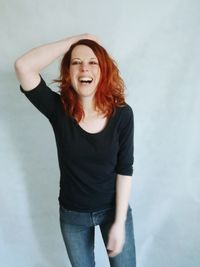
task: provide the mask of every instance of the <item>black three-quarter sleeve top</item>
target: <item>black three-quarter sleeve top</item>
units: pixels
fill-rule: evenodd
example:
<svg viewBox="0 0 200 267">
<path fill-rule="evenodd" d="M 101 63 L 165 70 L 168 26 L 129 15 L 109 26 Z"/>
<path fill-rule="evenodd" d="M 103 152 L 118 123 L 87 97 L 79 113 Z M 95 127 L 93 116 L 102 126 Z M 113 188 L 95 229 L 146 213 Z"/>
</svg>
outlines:
<svg viewBox="0 0 200 267">
<path fill-rule="evenodd" d="M 76 120 L 65 114 L 61 99 L 60 94 L 55 92 L 48 87 L 41 75 L 40 76 L 41 80 L 38 86 L 29 91 L 25 91 L 20 84 L 20 89 L 34 106 L 48 119 L 52 126 L 56 141 L 58 160 L 60 171 L 60 191 L 58 200 L 60 205 L 67 209 L 83 212 L 91 212 L 112 207 L 114 207 L 116 202 L 116 180 L 117 174 L 132 176 L 133 172 L 133 136 L 134 120 L 132 108 L 127 104 L 123 107 L 118 107 L 112 117 L 108 120 L 107 124 L 103 130 L 97 133 L 90 133 L 81 128 Z"/>
</svg>

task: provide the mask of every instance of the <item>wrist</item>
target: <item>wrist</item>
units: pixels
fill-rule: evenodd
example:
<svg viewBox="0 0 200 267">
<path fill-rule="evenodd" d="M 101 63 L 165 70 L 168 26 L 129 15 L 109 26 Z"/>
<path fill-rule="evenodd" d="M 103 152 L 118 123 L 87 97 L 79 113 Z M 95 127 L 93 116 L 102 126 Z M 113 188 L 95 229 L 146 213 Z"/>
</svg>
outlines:
<svg viewBox="0 0 200 267">
<path fill-rule="evenodd" d="M 75 36 L 73 36 L 71 37 L 66 38 L 62 41 L 64 41 L 66 49 L 66 51 L 69 50 L 69 49 L 73 43 L 77 42 L 78 40 L 79 39 Z"/>
<path fill-rule="evenodd" d="M 116 219 L 114 220 L 114 224 L 121 226 L 125 224 L 126 218 L 124 219 Z"/>
</svg>

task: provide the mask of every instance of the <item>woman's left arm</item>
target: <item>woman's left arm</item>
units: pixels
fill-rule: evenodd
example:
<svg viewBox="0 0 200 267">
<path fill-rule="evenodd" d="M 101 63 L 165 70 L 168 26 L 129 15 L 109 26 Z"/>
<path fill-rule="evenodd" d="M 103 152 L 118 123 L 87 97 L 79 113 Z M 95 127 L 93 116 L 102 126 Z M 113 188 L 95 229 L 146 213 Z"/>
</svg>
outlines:
<svg viewBox="0 0 200 267">
<path fill-rule="evenodd" d="M 109 251 L 108 253 L 111 258 L 115 256 L 122 251 L 125 240 L 125 223 L 127 215 L 129 200 L 131 188 L 133 169 L 132 164 L 133 166 L 133 141 L 134 123 L 134 119 L 133 112 L 130 106 L 127 106 L 123 113 L 119 137 L 119 146 L 118 159 L 116 169 L 116 175 L 117 173 L 116 182 L 116 199 L 115 218 L 113 223 L 109 231 L 107 248 Z"/>
<path fill-rule="evenodd" d="M 131 193 L 132 177 L 133 176 L 127 176 L 119 174 L 117 174 L 116 187 L 116 206 L 115 219 L 114 223 L 122 224 L 125 223 L 126 218 L 127 214 L 128 207 L 130 194 Z"/>
<path fill-rule="evenodd" d="M 125 241 L 125 222 L 126 220 L 129 201 L 130 194 L 131 190 L 132 180 L 132 176 L 127 176 L 119 174 L 117 174 L 116 189 L 116 204 L 115 219 L 110 229 L 108 237 L 108 241 L 107 248 L 109 257 L 114 257 L 122 251 Z"/>
<path fill-rule="evenodd" d="M 131 190 L 131 186 L 133 171 L 133 164 L 134 160 L 133 151 L 134 146 L 133 142 L 134 132 L 134 117 L 133 112 L 131 107 L 129 106 L 125 111 L 122 117 L 123 118 L 119 136 L 119 148 L 117 165 L 116 170 L 117 177 L 116 178 L 116 206 L 115 223 L 125 223 L 128 207 L 130 194 Z"/>
</svg>

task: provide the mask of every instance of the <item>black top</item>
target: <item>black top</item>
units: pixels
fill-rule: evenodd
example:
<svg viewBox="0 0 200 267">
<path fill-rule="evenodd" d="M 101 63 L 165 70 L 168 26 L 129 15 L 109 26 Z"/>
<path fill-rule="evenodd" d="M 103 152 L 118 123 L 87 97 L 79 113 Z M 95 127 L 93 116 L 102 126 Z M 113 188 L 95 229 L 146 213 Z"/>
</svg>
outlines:
<svg viewBox="0 0 200 267">
<path fill-rule="evenodd" d="M 25 91 L 20 84 L 20 89 L 35 107 L 48 118 L 52 126 L 56 140 L 58 159 L 60 170 L 60 187 L 59 202 L 64 208 L 81 212 L 91 212 L 115 206 L 116 178 L 117 174 L 132 176 L 133 172 L 133 132 L 134 120 L 132 108 L 128 105 L 116 109 L 116 113 L 109 119 L 104 129 L 97 133 L 90 133 L 86 131 L 72 118 L 65 113 L 61 100 L 60 94 L 55 92 L 48 87 L 40 74 L 41 79 L 38 86 L 29 91 Z"/>
</svg>

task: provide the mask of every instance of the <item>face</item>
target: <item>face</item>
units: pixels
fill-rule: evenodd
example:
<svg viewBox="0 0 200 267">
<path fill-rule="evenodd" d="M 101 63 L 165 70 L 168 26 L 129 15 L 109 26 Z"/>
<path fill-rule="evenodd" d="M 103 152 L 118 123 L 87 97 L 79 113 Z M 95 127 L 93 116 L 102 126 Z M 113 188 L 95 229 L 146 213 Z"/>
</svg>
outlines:
<svg viewBox="0 0 200 267">
<path fill-rule="evenodd" d="M 100 69 L 98 60 L 92 49 L 90 47 L 83 45 L 77 45 L 73 50 L 71 55 L 70 70 L 70 75 L 72 86 L 76 92 L 77 92 L 80 97 L 93 97 L 96 91 L 98 83 L 100 79 Z"/>
</svg>

